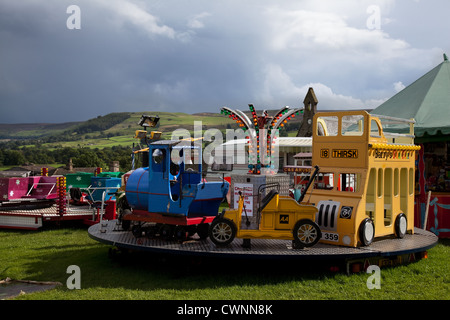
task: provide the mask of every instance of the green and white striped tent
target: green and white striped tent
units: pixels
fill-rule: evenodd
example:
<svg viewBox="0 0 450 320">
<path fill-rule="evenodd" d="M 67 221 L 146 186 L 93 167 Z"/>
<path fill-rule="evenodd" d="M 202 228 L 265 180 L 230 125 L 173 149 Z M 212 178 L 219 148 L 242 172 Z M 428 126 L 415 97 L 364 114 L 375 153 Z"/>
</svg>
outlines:
<svg viewBox="0 0 450 320">
<path fill-rule="evenodd" d="M 444 136 L 450 135 L 450 63 L 447 56 L 444 53 L 444 61 L 433 69 L 371 112 L 372 114 L 407 119 L 413 119 L 416 121 L 415 126 L 415 134 L 418 140 L 426 140 Z M 407 126 L 397 128 L 399 132 L 410 131 Z"/>
</svg>

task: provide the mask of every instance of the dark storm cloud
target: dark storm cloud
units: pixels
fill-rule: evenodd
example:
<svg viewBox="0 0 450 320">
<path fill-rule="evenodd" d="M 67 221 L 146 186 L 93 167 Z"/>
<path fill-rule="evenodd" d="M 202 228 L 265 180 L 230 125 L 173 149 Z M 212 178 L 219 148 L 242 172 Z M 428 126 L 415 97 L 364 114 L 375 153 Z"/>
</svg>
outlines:
<svg viewBox="0 0 450 320">
<path fill-rule="evenodd" d="M 300 106 L 309 86 L 313 86 L 324 109 L 374 107 L 394 94 L 396 89 L 408 84 L 440 62 L 445 51 L 450 49 L 444 38 L 435 36 L 435 32 L 444 32 L 438 21 L 431 21 L 419 28 L 416 21 L 407 20 L 420 14 L 440 14 L 450 7 L 447 1 L 434 0 L 425 2 L 384 0 L 362 1 L 345 0 L 337 1 L 249 1 L 111 0 L 83 1 L 69 0 L 2 0 L 0 7 L 0 123 L 34 122 L 60 122 L 84 120 L 111 112 L 142 111 L 216 112 L 223 106 L 245 109 L 249 102 L 263 108 L 278 108 L 285 105 Z M 369 30 L 366 24 L 369 14 L 366 8 L 374 4 L 381 10 L 381 30 Z M 69 30 L 65 24 L 72 14 L 65 11 L 73 4 L 80 8 L 81 30 Z M 426 41 L 419 40 L 427 35 Z"/>
</svg>

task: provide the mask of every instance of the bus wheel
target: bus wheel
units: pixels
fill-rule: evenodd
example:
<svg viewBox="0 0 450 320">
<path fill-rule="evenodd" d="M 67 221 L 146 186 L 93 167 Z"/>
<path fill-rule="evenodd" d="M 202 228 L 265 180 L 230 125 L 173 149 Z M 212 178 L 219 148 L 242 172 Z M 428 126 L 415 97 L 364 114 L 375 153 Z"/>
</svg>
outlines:
<svg viewBox="0 0 450 320">
<path fill-rule="evenodd" d="M 209 229 L 209 234 L 211 241 L 215 244 L 219 246 L 224 246 L 230 244 L 234 239 L 237 233 L 236 228 L 233 222 L 227 219 L 219 218 L 213 221 Z"/>
<path fill-rule="evenodd" d="M 368 218 L 364 219 L 366 220 L 363 220 L 360 226 L 359 233 L 361 243 L 365 246 L 368 246 L 373 242 L 374 238 L 374 225 L 372 219 Z"/>
<path fill-rule="evenodd" d="M 405 215 L 405 214 L 402 213 L 398 215 L 395 222 L 395 233 L 398 238 L 404 238 L 407 232 L 407 219 Z"/>
<path fill-rule="evenodd" d="M 294 243 L 296 248 L 310 247 L 315 245 L 319 241 L 321 237 L 321 232 L 319 227 L 313 221 L 307 220 L 300 220 L 295 226 L 293 230 Z"/>
</svg>

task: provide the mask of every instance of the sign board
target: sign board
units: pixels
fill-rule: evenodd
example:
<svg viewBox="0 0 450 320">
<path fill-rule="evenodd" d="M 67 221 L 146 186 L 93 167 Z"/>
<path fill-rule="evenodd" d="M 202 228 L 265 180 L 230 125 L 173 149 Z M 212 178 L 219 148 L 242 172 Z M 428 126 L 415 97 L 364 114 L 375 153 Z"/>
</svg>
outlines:
<svg viewBox="0 0 450 320">
<path fill-rule="evenodd" d="M 343 159 L 356 159 L 359 157 L 357 149 L 345 149 L 341 150 L 337 149 L 333 149 L 331 153 L 329 149 L 321 149 L 320 152 L 320 157 L 323 158 L 330 158 Z"/>
<path fill-rule="evenodd" d="M 244 205 L 248 216 L 253 216 L 253 185 L 251 184 L 239 184 L 235 183 L 233 193 L 234 191 L 234 208 L 238 208 L 239 196 L 239 191 L 243 193 L 244 199 Z M 244 209 L 243 211 L 243 216 L 244 214 Z"/>
</svg>

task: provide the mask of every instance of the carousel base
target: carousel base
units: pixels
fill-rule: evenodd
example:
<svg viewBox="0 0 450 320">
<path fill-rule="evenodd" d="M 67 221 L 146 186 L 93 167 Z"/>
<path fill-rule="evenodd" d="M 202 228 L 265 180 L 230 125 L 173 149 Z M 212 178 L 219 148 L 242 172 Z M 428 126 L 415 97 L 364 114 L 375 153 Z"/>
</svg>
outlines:
<svg viewBox="0 0 450 320">
<path fill-rule="evenodd" d="M 292 249 L 292 241 L 267 239 L 252 239 L 250 245 L 242 239 L 236 238 L 230 245 L 223 247 L 218 247 L 208 239 L 201 240 L 194 237 L 184 242 L 173 240 L 165 240 L 158 238 L 150 239 L 146 237 L 137 238 L 129 231 L 124 231 L 117 220 L 104 221 L 92 226 L 88 230 L 89 236 L 96 241 L 114 246 L 121 250 L 141 251 L 162 254 L 194 257 L 234 259 L 239 258 L 249 259 L 285 261 L 308 263 L 318 262 L 322 263 L 329 262 L 344 264 L 349 272 L 356 268 L 351 266 L 358 265 L 363 269 L 369 265 L 390 266 L 412 262 L 421 259 L 426 251 L 438 244 L 438 237 L 433 233 L 417 228 L 414 235 L 407 234 L 403 239 L 391 238 L 376 239 L 370 246 L 354 248 L 336 246 L 319 243 L 313 247 L 302 249 Z"/>
</svg>

